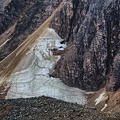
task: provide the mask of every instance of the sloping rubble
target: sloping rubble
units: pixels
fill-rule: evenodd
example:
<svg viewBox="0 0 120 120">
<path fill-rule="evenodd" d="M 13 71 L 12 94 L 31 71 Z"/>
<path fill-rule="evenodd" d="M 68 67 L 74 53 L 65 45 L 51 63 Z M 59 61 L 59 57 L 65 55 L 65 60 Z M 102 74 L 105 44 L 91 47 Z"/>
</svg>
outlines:
<svg viewBox="0 0 120 120">
<path fill-rule="evenodd" d="M 88 108 L 84 106 L 76 105 L 78 104 L 73 104 L 65 102 L 59 100 L 53 99 L 46 97 L 42 97 L 38 98 L 25 99 L 7 100 L 1 100 L 0 103 L 0 119 L 3 120 L 16 120 L 14 119 L 21 120 L 113 120 L 100 113 L 94 109 Z"/>
</svg>

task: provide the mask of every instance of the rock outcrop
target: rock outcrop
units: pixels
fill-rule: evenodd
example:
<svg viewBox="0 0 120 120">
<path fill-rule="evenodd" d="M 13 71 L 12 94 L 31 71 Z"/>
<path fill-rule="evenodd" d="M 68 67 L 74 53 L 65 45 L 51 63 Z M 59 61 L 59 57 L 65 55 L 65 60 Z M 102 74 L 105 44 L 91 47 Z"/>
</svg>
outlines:
<svg viewBox="0 0 120 120">
<path fill-rule="evenodd" d="M 7 5 L 4 10 L 4 14 L 0 15 L 0 34 L 4 33 L 4 32 L 16 23 L 15 32 L 13 32 L 11 36 L 7 39 L 11 39 L 5 44 L 5 46 L 1 48 L 0 55 L 0 61 L 2 60 L 16 48 L 32 33 L 45 21 L 58 6 L 59 4 L 62 0 L 54 1 L 50 0 L 52 1 L 44 0 L 46 1 L 34 0 L 19 0 L 19 5 L 17 0 L 13 0 Z"/>
<path fill-rule="evenodd" d="M 1 0 L 0 3 L 0 14 L 4 14 L 4 10 L 7 5 L 12 1 L 10 0 Z"/>
<path fill-rule="evenodd" d="M 68 43 L 68 48 L 67 48 L 65 53 L 62 57 L 58 64 L 56 66 L 55 70 L 54 75 L 61 78 L 66 85 L 75 86 L 81 88 L 88 91 L 95 91 L 105 86 L 105 84 L 108 91 L 112 91 L 117 90 L 120 86 L 120 78 L 119 74 L 120 68 L 120 59 L 119 55 L 120 47 L 120 15 L 119 13 L 120 9 L 120 5 L 119 7 L 120 1 L 118 0 L 102 0 L 104 1 L 98 0 L 69 0 L 71 1 L 67 2 L 65 6 L 61 12 L 57 15 L 56 16 L 51 25 L 53 28 L 57 30 L 59 35 L 63 37 Z"/>
<path fill-rule="evenodd" d="M 20 120 L 42 120 L 40 119 L 47 120 L 113 120 L 112 118 L 108 117 L 105 115 L 101 113 L 94 109 L 90 108 L 80 105 L 69 103 L 54 99 L 46 97 L 41 97 L 37 98 L 23 99 L 5 100 L 1 100 L 0 103 L 0 119 L 3 120 L 11 120 L 15 119 Z"/>
</svg>

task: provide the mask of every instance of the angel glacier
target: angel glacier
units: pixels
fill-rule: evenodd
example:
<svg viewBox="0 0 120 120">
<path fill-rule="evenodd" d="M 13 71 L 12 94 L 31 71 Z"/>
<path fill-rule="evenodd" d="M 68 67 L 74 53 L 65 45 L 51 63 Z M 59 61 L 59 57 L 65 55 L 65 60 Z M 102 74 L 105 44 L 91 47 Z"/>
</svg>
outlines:
<svg viewBox="0 0 120 120">
<path fill-rule="evenodd" d="M 11 86 L 7 94 L 6 99 L 26 98 L 37 97 L 42 96 L 46 96 L 62 100 L 64 101 L 76 103 L 84 105 L 87 101 L 85 96 L 86 92 L 74 87 L 69 87 L 62 82 L 59 78 L 54 78 L 49 76 L 49 74 L 51 74 L 54 69 L 54 67 L 61 56 L 57 56 L 53 55 L 52 50 L 54 49 L 63 50 L 66 48 L 66 44 L 61 44 L 62 40 L 63 41 L 53 29 L 49 28 L 47 28 L 37 40 L 34 44 L 32 48 L 28 51 L 26 55 L 17 66 L 12 74 L 9 79 L 8 82 Z"/>
</svg>

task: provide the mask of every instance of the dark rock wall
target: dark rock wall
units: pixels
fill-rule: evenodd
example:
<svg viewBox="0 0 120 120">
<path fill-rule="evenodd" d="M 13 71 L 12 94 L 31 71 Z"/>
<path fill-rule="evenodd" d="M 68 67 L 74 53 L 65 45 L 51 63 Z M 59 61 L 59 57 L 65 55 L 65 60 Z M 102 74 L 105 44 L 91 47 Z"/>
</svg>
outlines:
<svg viewBox="0 0 120 120">
<path fill-rule="evenodd" d="M 107 64 L 108 80 L 111 80 L 109 81 L 108 81 L 107 90 L 113 91 L 118 89 L 119 87 L 120 89 L 120 1 L 118 0 L 117 0 L 110 4 L 110 5 L 105 12 L 106 25 L 107 31 L 107 44 L 108 42 L 107 47 Z"/>
<path fill-rule="evenodd" d="M 120 27 L 120 13 L 119 15 L 120 10 L 119 6 L 120 2 L 119 0 L 113 0 L 115 1 L 109 0 L 71 0 L 65 7 L 61 12 L 62 14 L 56 16 L 59 21 L 54 22 L 50 25 L 57 30 L 60 35 L 63 36 L 68 43 L 68 47 L 66 50 L 66 52 L 57 65 L 53 74 L 54 75 L 60 77 L 63 81 L 65 83 L 71 86 L 76 86 L 85 90 L 89 91 L 93 91 L 97 90 L 101 88 L 107 84 L 107 89 L 110 90 L 114 89 L 114 88 L 118 89 L 120 86 L 120 80 L 119 71 L 120 67 L 119 61 L 120 57 L 117 57 L 117 60 L 114 60 L 119 51 L 120 37 L 119 29 Z M 68 16 L 65 10 L 70 8 L 71 16 Z M 110 80 L 109 74 L 114 74 L 112 80 Z M 59 22 L 59 25 L 56 29 L 56 24 L 58 24 L 57 22 Z M 113 82 L 108 82 L 111 81 Z"/>
</svg>

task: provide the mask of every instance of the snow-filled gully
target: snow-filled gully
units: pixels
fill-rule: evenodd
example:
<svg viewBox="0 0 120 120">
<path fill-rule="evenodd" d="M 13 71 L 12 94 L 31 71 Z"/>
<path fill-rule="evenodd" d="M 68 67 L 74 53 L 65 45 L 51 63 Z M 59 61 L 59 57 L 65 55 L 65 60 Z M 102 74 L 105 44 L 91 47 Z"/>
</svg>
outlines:
<svg viewBox="0 0 120 120">
<path fill-rule="evenodd" d="M 81 104 L 86 104 L 86 101 L 85 92 L 77 88 L 69 87 L 64 84 L 59 78 L 54 78 L 49 76 L 50 73 L 52 73 L 54 67 L 57 62 L 60 58 L 62 56 L 54 56 L 51 50 L 53 49 L 64 50 L 64 49 L 66 46 L 66 44 L 62 44 L 60 43 L 62 40 L 54 30 L 50 28 L 47 28 L 43 33 L 37 40 L 34 44 L 32 48 L 30 50 L 22 60 L 19 64 L 14 71 L 14 72 L 9 79 L 8 82 L 11 86 L 7 94 L 6 99 L 22 98 L 26 98 L 44 96 L 42 95 L 46 96 L 59 99 L 64 101 L 76 103 Z"/>
</svg>

